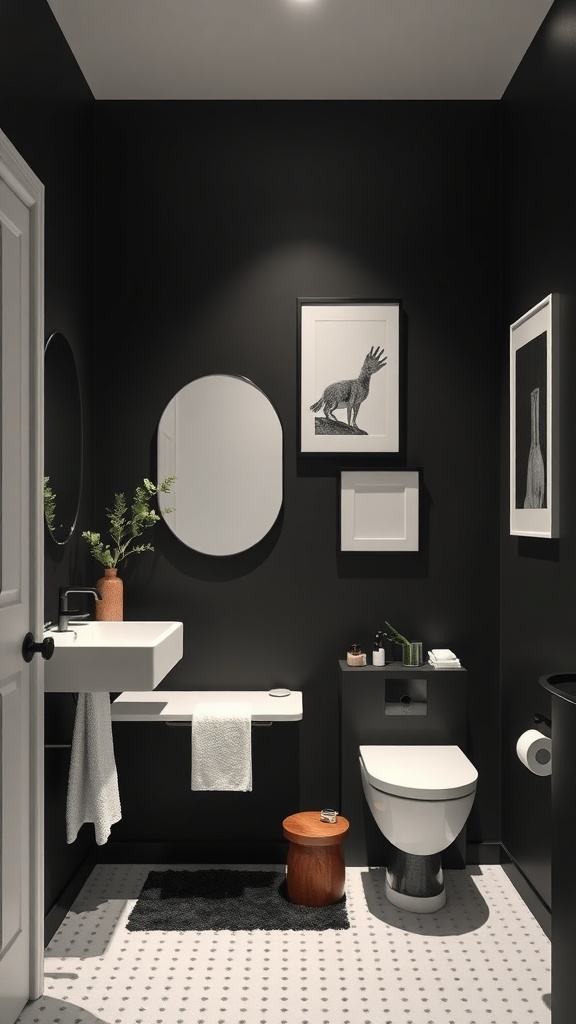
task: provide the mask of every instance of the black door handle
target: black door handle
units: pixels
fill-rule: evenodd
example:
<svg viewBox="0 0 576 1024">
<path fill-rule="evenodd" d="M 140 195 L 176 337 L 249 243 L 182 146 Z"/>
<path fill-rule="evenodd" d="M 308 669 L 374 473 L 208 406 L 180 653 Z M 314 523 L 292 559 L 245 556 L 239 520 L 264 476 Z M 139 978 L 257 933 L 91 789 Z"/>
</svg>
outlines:
<svg viewBox="0 0 576 1024">
<path fill-rule="evenodd" d="M 54 652 L 54 642 L 53 638 L 49 637 L 40 642 L 35 642 L 32 632 L 28 632 L 23 640 L 22 649 L 22 656 L 26 663 L 30 662 L 36 653 L 40 653 L 45 660 L 49 660 L 52 656 Z"/>
</svg>

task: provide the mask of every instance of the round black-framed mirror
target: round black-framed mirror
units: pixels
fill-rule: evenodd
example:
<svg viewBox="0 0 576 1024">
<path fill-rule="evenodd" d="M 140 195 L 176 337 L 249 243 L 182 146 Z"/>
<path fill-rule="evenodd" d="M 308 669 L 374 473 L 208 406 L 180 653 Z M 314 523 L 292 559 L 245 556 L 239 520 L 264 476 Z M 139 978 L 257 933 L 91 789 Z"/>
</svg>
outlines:
<svg viewBox="0 0 576 1024">
<path fill-rule="evenodd" d="M 45 432 L 44 455 L 44 513 L 46 525 L 50 535 L 56 544 L 63 545 L 71 538 L 77 521 L 82 485 L 83 414 L 79 379 L 74 355 L 68 339 L 60 332 L 53 332 L 46 341 L 44 366 L 45 376 L 45 411 L 44 418 Z"/>
</svg>

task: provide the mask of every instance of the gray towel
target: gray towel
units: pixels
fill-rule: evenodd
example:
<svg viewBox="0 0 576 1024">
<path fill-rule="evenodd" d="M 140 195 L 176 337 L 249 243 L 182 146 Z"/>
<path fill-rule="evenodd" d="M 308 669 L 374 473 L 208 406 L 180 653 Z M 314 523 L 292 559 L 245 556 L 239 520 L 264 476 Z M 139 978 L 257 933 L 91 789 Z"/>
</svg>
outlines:
<svg viewBox="0 0 576 1024">
<path fill-rule="evenodd" d="M 117 773 L 114 755 L 112 731 L 110 697 L 108 692 L 79 693 L 73 733 L 67 800 L 66 823 L 68 844 L 74 842 L 82 825 L 87 822 L 94 822 L 96 845 L 103 845 L 109 837 L 111 826 L 121 818 Z"/>
</svg>

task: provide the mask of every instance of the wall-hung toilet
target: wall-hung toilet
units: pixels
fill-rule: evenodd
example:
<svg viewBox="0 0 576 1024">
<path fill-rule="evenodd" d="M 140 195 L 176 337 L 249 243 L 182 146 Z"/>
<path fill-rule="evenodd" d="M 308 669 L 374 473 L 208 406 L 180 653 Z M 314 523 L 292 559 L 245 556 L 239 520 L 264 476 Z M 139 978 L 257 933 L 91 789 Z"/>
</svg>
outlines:
<svg viewBox="0 0 576 1024">
<path fill-rule="evenodd" d="M 417 912 L 433 912 L 441 908 L 446 900 L 440 855 L 463 829 L 474 801 L 478 775 L 477 770 L 457 745 L 361 745 L 359 762 L 364 795 L 378 827 L 394 849 L 386 870 L 386 894 L 389 901 L 399 908 Z"/>
</svg>

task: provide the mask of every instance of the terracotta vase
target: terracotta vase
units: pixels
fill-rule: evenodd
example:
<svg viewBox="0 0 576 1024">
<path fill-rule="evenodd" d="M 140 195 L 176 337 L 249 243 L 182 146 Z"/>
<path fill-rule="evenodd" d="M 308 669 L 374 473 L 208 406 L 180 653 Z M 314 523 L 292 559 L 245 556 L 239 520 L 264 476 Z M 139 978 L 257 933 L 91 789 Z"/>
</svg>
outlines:
<svg viewBox="0 0 576 1024">
<path fill-rule="evenodd" d="M 117 568 L 105 568 L 103 577 L 97 581 L 97 588 L 101 595 L 101 600 L 95 601 L 95 616 L 97 621 L 123 621 L 123 580 L 117 576 Z"/>
</svg>

